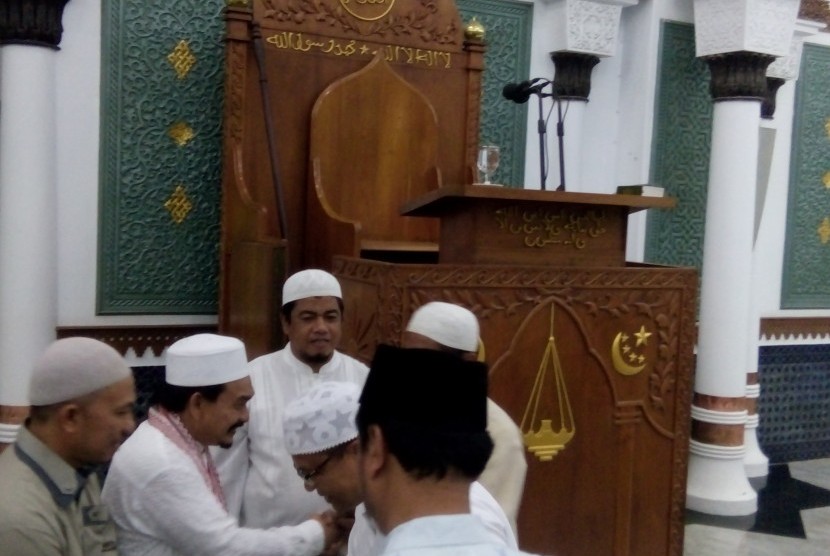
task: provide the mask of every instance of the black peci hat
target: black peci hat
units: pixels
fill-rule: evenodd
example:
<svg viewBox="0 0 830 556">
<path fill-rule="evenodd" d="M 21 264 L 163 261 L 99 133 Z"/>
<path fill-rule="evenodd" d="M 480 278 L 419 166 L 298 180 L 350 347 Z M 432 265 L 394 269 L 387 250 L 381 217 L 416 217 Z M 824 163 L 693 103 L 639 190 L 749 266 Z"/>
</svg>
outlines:
<svg viewBox="0 0 830 556">
<path fill-rule="evenodd" d="M 486 434 L 487 416 L 487 366 L 483 363 L 463 360 L 454 354 L 429 349 L 406 349 L 385 345 L 378 345 L 360 400 L 360 414 L 364 422 L 371 423 L 395 422 L 428 434 L 465 435 Z"/>
</svg>

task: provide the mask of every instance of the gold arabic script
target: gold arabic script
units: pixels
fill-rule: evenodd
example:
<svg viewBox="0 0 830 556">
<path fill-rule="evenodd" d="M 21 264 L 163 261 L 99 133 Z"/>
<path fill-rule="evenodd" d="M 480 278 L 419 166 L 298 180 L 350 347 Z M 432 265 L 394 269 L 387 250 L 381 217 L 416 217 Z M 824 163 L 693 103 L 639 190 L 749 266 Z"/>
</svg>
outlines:
<svg viewBox="0 0 830 556">
<path fill-rule="evenodd" d="M 498 227 L 514 235 L 524 235 L 523 242 L 528 247 L 545 247 L 551 245 L 570 246 L 581 250 L 586 247 L 588 240 L 599 237 L 607 232 L 605 225 L 606 217 L 604 210 L 589 210 L 578 212 L 566 209 L 552 210 L 539 209 L 521 210 L 518 205 L 496 210 L 495 217 Z"/>
<path fill-rule="evenodd" d="M 448 52 L 395 45 L 379 46 L 354 40 L 340 40 L 332 38 L 317 37 L 297 32 L 282 31 L 268 37 L 267 42 L 278 49 L 300 52 L 308 52 L 313 51 L 319 53 L 347 57 L 355 55 L 364 56 L 375 56 L 379 49 L 384 55 L 385 59 L 389 62 L 448 69 L 452 67 L 452 54 Z"/>
</svg>

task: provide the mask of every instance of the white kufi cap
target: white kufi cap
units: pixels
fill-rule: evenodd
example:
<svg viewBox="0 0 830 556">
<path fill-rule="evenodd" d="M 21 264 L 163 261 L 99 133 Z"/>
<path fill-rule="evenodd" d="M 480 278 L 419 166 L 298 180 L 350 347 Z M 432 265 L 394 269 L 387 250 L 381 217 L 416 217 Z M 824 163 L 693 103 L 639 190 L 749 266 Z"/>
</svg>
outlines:
<svg viewBox="0 0 830 556">
<path fill-rule="evenodd" d="M 74 337 L 57 340 L 50 345 L 35 363 L 30 381 L 29 402 L 31 406 L 43 406 L 69 401 L 104 388 L 131 376 L 132 372 L 120 354 L 113 348 L 102 342 L 91 338 Z"/>
<path fill-rule="evenodd" d="M 479 327 L 478 320 L 472 312 L 465 308 L 454 304 L 436 301 L 427 303 L 416 310 L 411 317 L 405 330 L 415 333 L 420 334 L 444 346 L 467 352 L 476 352 L 478 348 L 479 336 Z"/>
<path fill-rule="evenodd" d="M 166 383 L 173 385 L 191 387 L 225 384 L 248 376 L 246 351 L 243 343 L 235 338 L 213 334 L 197 334 L 177 341 L 168 348 L 166 356 Z"/>
<path fill-rule="evenodd" d="M 355 420 L 362 388 L 353 383 L 328 381 L 316 385 L 303 395 L 289 403 L 284 409 L 282 421 L 285 445 L 290 455 L 318 453 L 355 439 L 358 435 Z"/>
<path fill-rule="evenodd" d="M 283 288 L 282 305 L 301 299 L 313 297 L 333 296 L 342 299 L 342 294 L 341 287 L 337 279 L 331 274 L 325 271 L 317 269 L 307 269 L 296 273 L 289 277 L 284 283 Z"/>
</svg>

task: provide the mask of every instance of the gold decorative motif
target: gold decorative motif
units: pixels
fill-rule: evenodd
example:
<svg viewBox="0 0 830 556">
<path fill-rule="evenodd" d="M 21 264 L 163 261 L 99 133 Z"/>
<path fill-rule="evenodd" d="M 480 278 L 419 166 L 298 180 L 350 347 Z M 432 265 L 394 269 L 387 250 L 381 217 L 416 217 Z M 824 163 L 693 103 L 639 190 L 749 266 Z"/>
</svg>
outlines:
<svg viewBox="0 0 830 556">
<path fill-rule="evenodd" d="M 465 36 L 467 39 L 478 40 L 483 40 L 485 36 L 486 32 L 485 28 L 481 22 L 474 16 L 470 21 L 465 28 Z"/>
<path fill-rule="evenodd" d="M 616 336 L 612 344 L 611 353 L 612 360 L 615 370 L 621 374 L 627 376 L 632 376 L 641 372 L 646 366 L 646 356 L 636 351 L 636 348 L 647 345 L 648 339 L 653 333 L 646 331 L 645 326 L 641 326 L 640 330 L 631 336 L 623 332 L 619 332 Z M 632 337 L 636 339 L 634 347 L 629 344 Z"/>
<path fill-rule="evenodd" d="M 825 217 L 817 230 L 822 244 L 827 244 L 830 240 L 830 217 Z"/>
<path fill-rule="evenodd" d="M 195 137 L 195 133 L 191 127 L 185 122 L 179 121 L 172 125 L 168 130 L 168 134 L 173 141 L 180 147 L 184 146 Z"/>
<path fill-rule="evenodd" d="M 551 302 L 550 325 L 549 337 L 520 426 L 527 449 L 542 461 L 551 461 L 556 454 L 563 449 L 575 434 L 574 418 L 564 380 L 564 376 L 555 341 L 554 332 L 554 304 Z M 537 416 L 539 403 L 542 397 L 542 389 L 548 369 L 552 369 L 557 402 L 559 413 L 556 431 L 553 427 L 553 419 L 540 419 L 538 427 L 534 432 L 534 424 Z"/>
<path fill-rule="evenodd" d="M 356 18 L 365 21 L 375 21 L 387 15 L 394 5 L 395 0 L 340 0 L 341 6 L 349 13 Z"/>
<path fill-rule="evenodd" d="M 178 185 L 174 191 L 164 204 L 164 206 L 168 211 L 172 219 L 177 225 L 183 222 L 193 207 L 192 203 L 189 198 L 184 187 L 182 185 Z"/>
<path fill-rule="evenodd" d="M 830 189 L 830 171 L 827 171 L 823 176 L 823 181 L 822 179 L 824 186 L 828 189 Z"/>
<path fill-rule="evenodd" d="M 596 238 L 606 233 L 604 211 L 590 210 L 579 213 L 564 209 L 554 210 L 537 209 L 520 211 L 517 205 L 495 211 L 495 218 L 499 228 L 505 230 L 514 235 L 524 235 L 524 244 L 528 247 L 545 247 L 551 245 L 571 246 L 577 249 L 585 248 L 589 239 Z"/>
<path fill-rule="evenodd" d="M 172 65 L 179 79 L 184 79 L 190 71 L 196 62 L 196 59 L 189 47 L 188 41 L 184 40 L 180 40 L 176 46 L 167 57 L 168 62 Z"/>
<path fill-rule="evenodd" d="M 830 118 L 827 118 L 825 122 L 825 130 L 828 137 L 830 138 Z"/>
</svg>

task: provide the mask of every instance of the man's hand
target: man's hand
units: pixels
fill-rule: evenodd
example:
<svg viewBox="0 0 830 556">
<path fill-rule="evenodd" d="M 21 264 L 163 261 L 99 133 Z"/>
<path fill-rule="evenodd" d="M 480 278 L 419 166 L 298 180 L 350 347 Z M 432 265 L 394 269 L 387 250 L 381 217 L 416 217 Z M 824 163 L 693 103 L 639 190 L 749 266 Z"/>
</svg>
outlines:
<svg viewBox="0 0 830 556">
<path fill-rule="evenodd" d="M 319 522 L 323 526 L 325 541 L 325 547 L 322 556 L 333 556 L 339 553 L 340 549 L 343 545 L 348 536 L 344 536 L 343 531 L 338 525 L 335 512 L 330 510 L 311 517 Z"/>
</svg>

